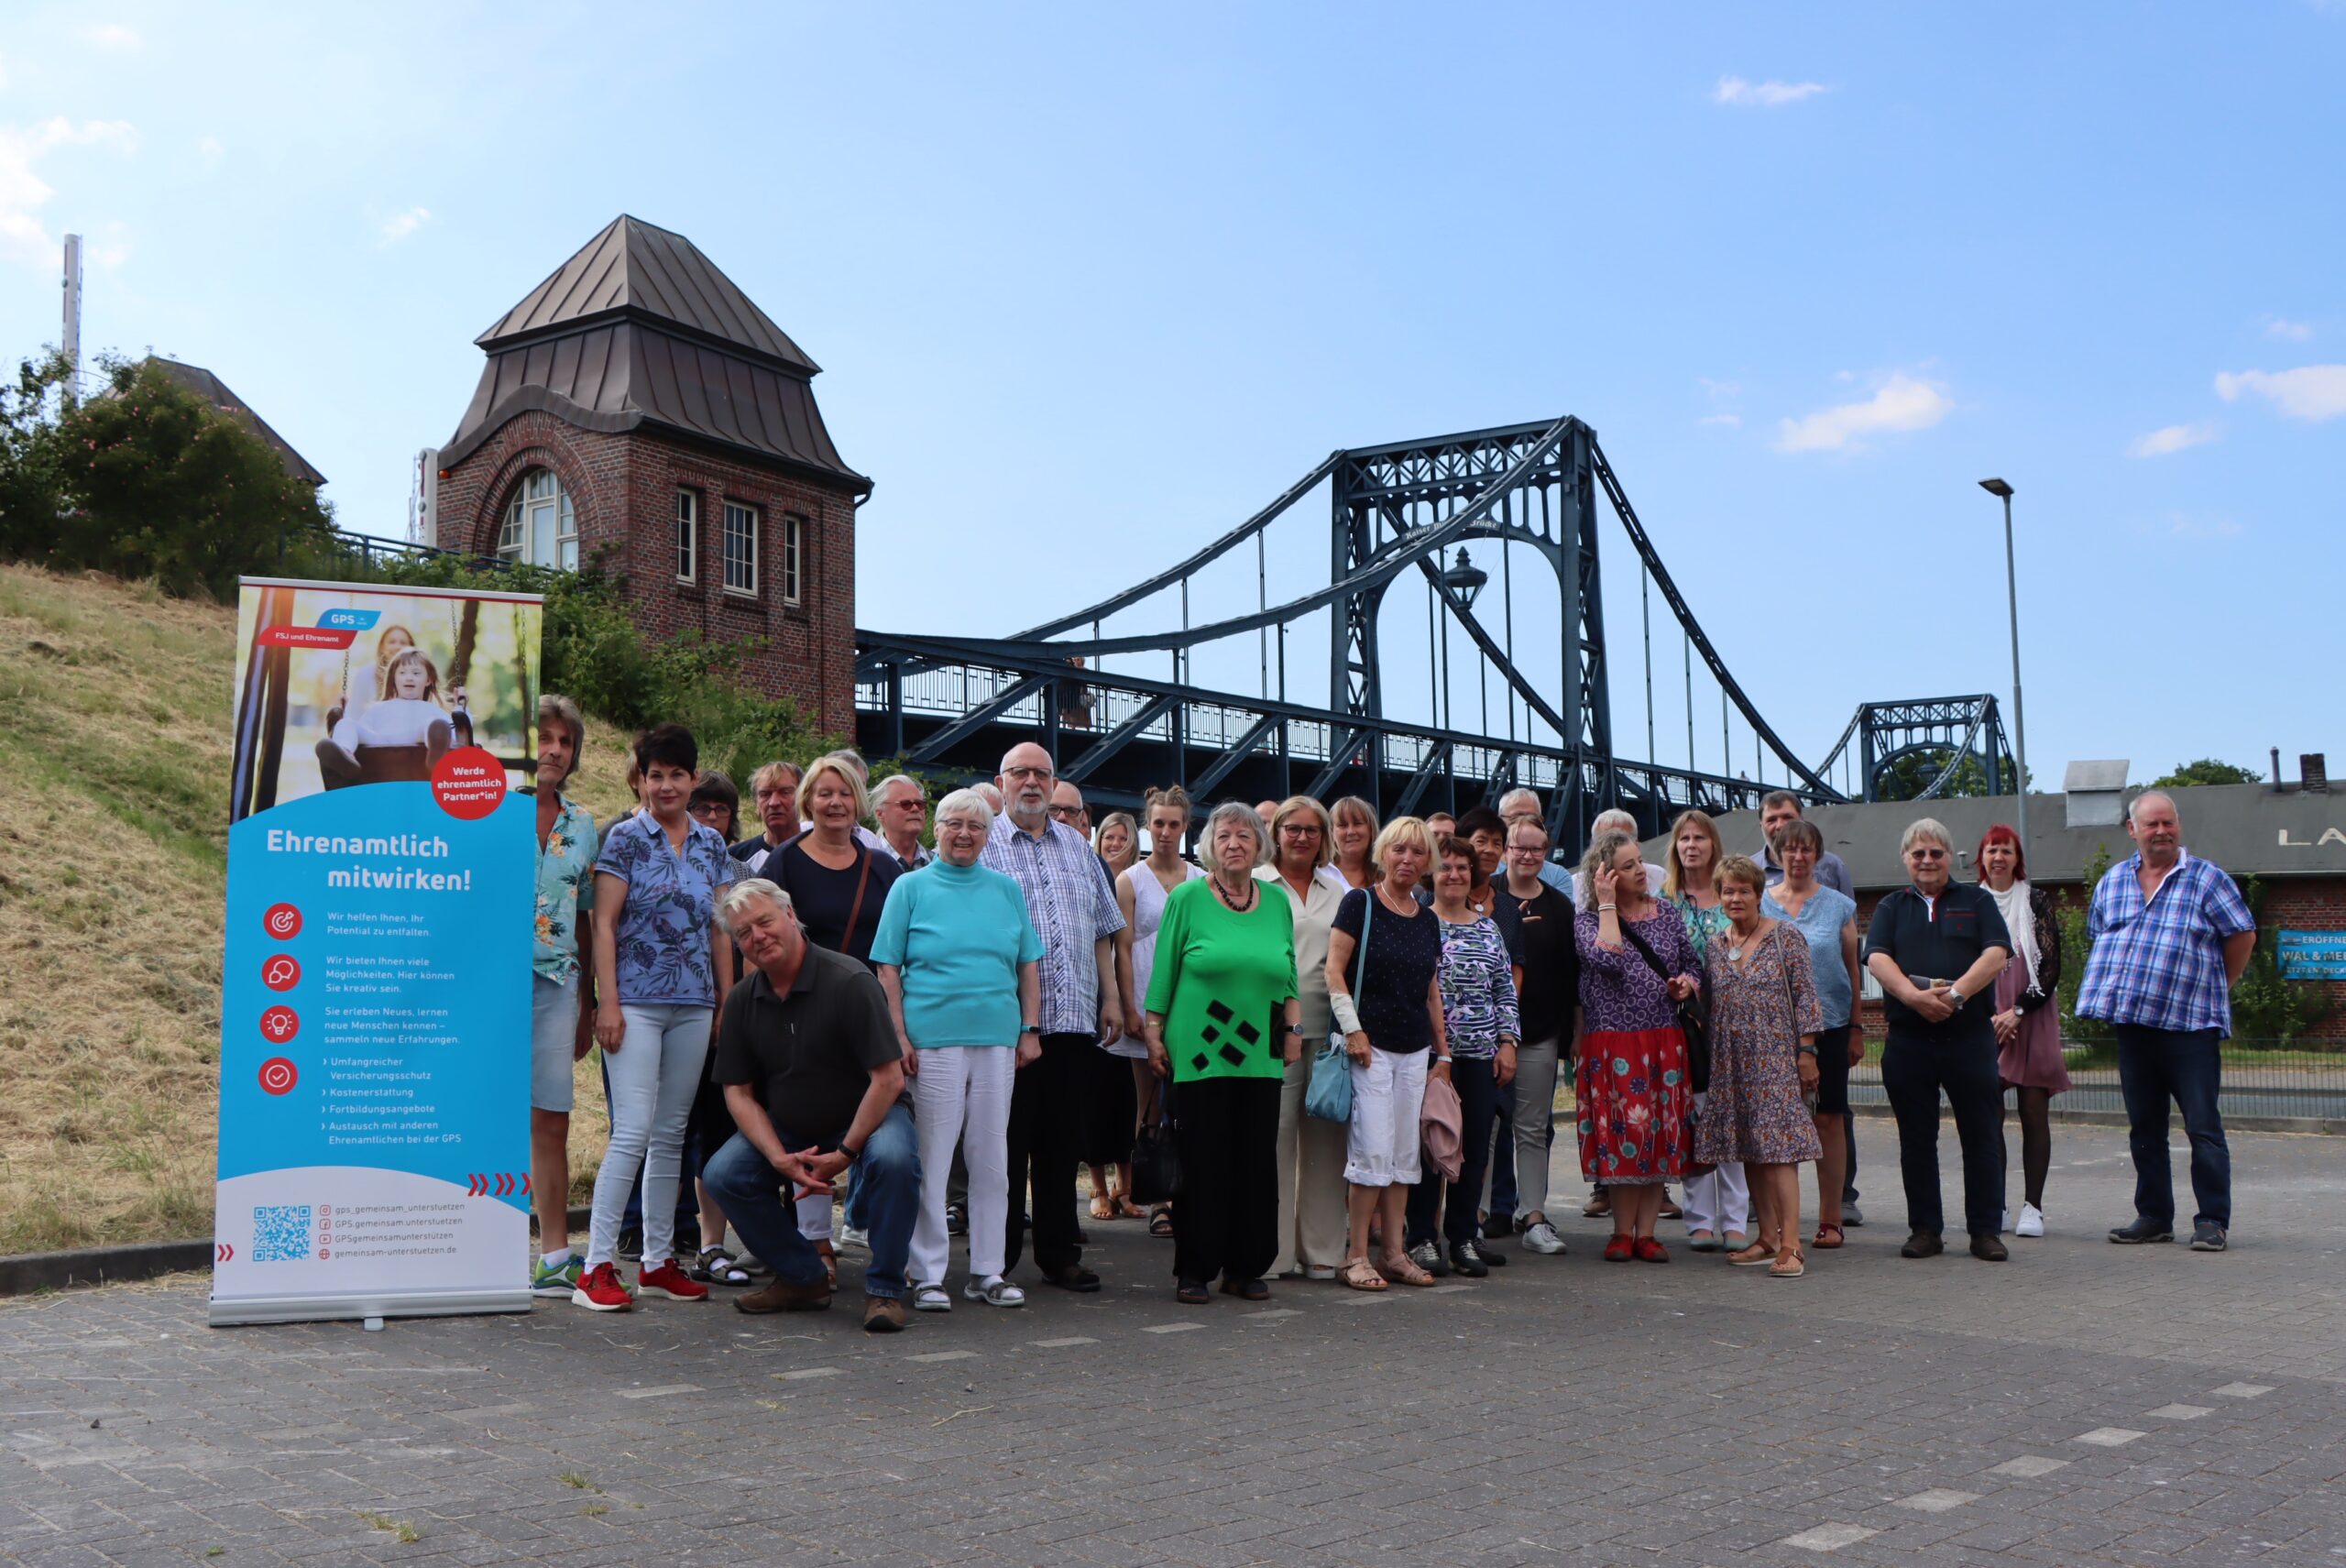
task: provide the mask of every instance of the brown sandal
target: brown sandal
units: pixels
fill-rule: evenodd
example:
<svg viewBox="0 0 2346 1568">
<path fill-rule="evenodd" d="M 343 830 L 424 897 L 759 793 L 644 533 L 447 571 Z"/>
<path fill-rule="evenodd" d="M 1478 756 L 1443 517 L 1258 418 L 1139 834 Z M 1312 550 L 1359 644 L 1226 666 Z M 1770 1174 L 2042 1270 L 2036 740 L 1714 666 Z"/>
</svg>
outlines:
<svg viewBox="0 0 2346 1568">
<path fill-rule="evenodd" d="M 1093 1195 L 1090 1204 L 1090 1216 L 1096 1221 L 1112 1221 L 1120 1217 L 1114 1201 L 1103 1193 Z"/>
<path fill-rule="evenodd" d="M 1845 1230 L 1841 1225 L 1826 1223 L 1820 1223 L 1810 1245 L 1821 1250 L 1830 1250 L 1842 1247 L 1846 1241 Z"/>
<path fill-rule="evenodd" d="M 1368 1292 L 1381 1292 L 1388 1288 L 1386 1278 L 1365 1258 L 1349 1260 L 1337 1274 L 1339 1281 L 1349 1288 Z"/>
<path fill-rule="evenodd" d="M 1799 1278 L 1804 1274 L 1804 1257 L 1799 1248 L 1795 1247 L 1785 1253 L 1780 1254 L 1768 1268 L 1768 1277 L 1775 1278 Z"/>
<path fill-rule="evenodd" d="M 1393 1282 L 1414 1287 L 1431 1287 L 1436 1283 L 1434 1277 L 1403 1255 L 1376 1266 L 1383 1277 Z"/>
</svg>

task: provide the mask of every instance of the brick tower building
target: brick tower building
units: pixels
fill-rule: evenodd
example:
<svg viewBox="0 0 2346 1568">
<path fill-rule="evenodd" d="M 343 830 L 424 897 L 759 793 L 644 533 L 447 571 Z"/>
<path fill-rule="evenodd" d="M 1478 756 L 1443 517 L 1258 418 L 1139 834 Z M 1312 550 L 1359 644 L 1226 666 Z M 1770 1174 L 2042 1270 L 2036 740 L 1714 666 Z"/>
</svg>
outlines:
<svg viewBox="0 0 2346 1568">
<path fill-rule="evenodd" d="M 766 693 L 795 697 L 828 731 L 853 733 L 854 510 L 872 483 L 845 465 L 826 430 L 809 385 L 819 367 L 684 236 L 621 215 L 477 339 L 489 359 L 470 405 L 439 457 L 438 543 L 443 547 L 566 568 L 595 560 L 619 580 L 636 622 L 651 637 L 696 632 L 713 641 L 760 641 L 748 672 Z"/>
</svg>

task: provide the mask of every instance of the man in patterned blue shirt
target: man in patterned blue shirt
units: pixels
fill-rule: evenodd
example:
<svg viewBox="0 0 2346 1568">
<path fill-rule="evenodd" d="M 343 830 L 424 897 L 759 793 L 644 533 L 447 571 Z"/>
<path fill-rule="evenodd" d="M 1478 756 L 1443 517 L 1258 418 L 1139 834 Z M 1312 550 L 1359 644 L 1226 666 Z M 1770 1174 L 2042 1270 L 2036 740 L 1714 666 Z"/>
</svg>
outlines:
<svg viewBox="0 0 2346 1568">
<path fill-rule="evenodd" d="M 2146 791 L 2129 804 L 2127 830 L 2138 852 L 2106 873 L 2094 891 L 2088 925 L 2092 945 L 2080 985 L 2076 1013 L 2113 1025 L 2137 1181 L 2135 1221 L 2109 1233 L 2113 1244 L 2171 1242 L 2175 1204 L 2168 1146 L 2168 1101 L 2179 1106 L 2191 1146 L 2191 1178 L 2197 1206 L 2191 1246 L 2196 1251 L 2225 1251 L 2231 1217 L 2229 1149 L 2218 1108 L 2220 1042 L 2231 1033 L 2230 993 L 2255 946 L 2255 923 L 2229 874 L 2183 850 L 2176 803 L 2163 792 Z"/>
<path fill-rule="evenodd" d="M 997 784 L 1005 802 L 981 852 L 981 863 L 1013 877 L 1025 897 L 1029 917 L 1046 945 L 1040 966 L 1040 1058 L 1015 1074 L 1008 1136 L 1010 1199 L 1004 1270 L 1016 1266 L 1025 1239 L 1020 1194 L 1031 1176 L 1035 1260 L 1047 1282 L 1080 1293 L 1099 1290 L 1099 1275 L 1081 1267 L 1075 1213 L 1075 1185 L 1084 1094 L 1096 1047 L 1114 1043 L 1122 1030 L 1113 938 L 1125 924 L 1087 838 L 1049 816 L 1056 770 L 1048 751 L 1029 741 L 1005 753 Z"/>
</svg>

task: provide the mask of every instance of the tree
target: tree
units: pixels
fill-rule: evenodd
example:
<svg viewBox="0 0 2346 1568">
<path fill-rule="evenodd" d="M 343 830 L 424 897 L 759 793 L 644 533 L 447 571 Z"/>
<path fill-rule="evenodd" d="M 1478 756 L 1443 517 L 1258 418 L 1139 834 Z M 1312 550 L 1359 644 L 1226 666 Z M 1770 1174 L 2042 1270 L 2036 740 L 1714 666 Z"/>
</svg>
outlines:
<svg viewBox="0 0 2346 1568">
<path fill-rule="evenodd" d="M 2211 758 L 2201 758 L 2177 766 L 2165 774 L 2154 780 L 2150 787 L 2163 789 L 2204 785 L 2254 784 L 2263 783 L 2263 775 L 2254 771 Z"/>
<path fill-rule="evenodd" d="M 275 448 L 150 363 L 102 359 L 106 383 L 103 392 L 70 402 L 52 394 L 65 367 L 57 358 L 21 367 L 17 389 L 0 400 L 0 548 L 11 555 L 65 568 L 93 568 L 128 578 L 152 578 L 170 594 L 232 595 L 239 574 L 264 572 L 340 576 L 345 554 L 333 532 L 330 510 L 308 483 L 288 473 Z"/>
</svg>

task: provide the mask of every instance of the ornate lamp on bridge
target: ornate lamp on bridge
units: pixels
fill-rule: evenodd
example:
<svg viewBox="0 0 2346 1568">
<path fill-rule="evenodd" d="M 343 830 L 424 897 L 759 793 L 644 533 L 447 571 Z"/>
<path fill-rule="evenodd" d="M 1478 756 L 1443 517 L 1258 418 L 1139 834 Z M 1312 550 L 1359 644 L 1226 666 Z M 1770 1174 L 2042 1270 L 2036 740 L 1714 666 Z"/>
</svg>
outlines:
<svg viewBox="0 0 2346 1568">
<path fill-rule="evenodd" d="M 1463 545 L 1457 550 L 1454 564 L 1442 572 L 1441 580 L 1444 587 L 1456 596 L 1464 607 L 1471 609 L 1479 593 L 1488 581 L 1488 573 L 1472 565 L 1466 549 Z"/>
</svg>

